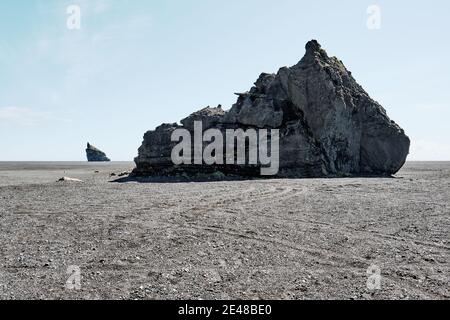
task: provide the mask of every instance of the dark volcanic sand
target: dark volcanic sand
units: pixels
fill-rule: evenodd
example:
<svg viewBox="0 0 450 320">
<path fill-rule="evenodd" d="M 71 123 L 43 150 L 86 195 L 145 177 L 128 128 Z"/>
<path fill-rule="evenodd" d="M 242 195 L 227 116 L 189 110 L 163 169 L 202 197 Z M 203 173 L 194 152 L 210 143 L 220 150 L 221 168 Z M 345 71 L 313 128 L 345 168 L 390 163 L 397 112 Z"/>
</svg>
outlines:
<svg viewBox="0 0 450 320">
<path fill-rule="evenodd" d="M 111 171 L 118 173 L 133 168 L 133 163 L 86 164 L 78 163 L 0 163 L 0 299 L 135 299 L 357 299 L 446 299 L 450 298 L 449 281 L 449 233 L 450 163 L 408 163 L 395 179 L 362 179 L 261 180 L 200 183 L 112 183 Z M 370 291 L 367 287 L 367 268 L 376 264 L 381 270 L 381 290 Z M 81 268 L 81 290 L 70 290 L 65 287 L 70 264 Z M 63 176 L 82 179 L 83 183 L 54 181 Z"/>
</svg>

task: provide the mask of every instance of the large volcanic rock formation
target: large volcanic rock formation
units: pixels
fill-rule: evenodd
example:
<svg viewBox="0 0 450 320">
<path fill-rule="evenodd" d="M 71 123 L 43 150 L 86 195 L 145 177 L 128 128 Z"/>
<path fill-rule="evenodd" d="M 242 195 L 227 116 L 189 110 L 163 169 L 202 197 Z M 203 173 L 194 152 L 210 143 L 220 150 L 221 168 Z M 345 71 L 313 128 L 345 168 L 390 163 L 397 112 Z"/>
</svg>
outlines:
<svg viewBox="0 0 450 320">
<path fill-rule="evenodd" d="M 210 128 L 227 129 L 239 128 L 246 129 L 253 128 L 280 129 L 280 135 L 280 177 L 324 177 L 347 176 L 387 176 L 396 173 L 404 164 L 409 153 L 410 141 L 401 128 L 387 116 L 385 109 L 370 97 L 356 81 L 340 60 L 335 57 L 329 57 L 316 40 L 307 43 L 305 55 L 299 63 L 291 68 L 283 67 L 275 74 L 261 74 L 255 85 L 249 92 L 238 94 L 238 100 L 229 111 L 225 112 L 220 108 L 206 108 L 181 121 L 182 125 L 174 124 L 164 124 L 152 131 L 146 133 L 136 161 L 135 175 L 157 176 L 175 174 L 182 172 L 197 173 L 220 171 L 226 174 L 231 173 L 245 176 L 259 174 L 258 168 L 246 165 L 183 165 L 175 166 L 171 160 L 171 150 L 177 143 L 171 141 L 171 134 L 175 129 L 184 128 L 193 133 L 194 121 L 203 121 L 203 131 Z"/>
<path fill-rule="evenodd" d="M 109 162 L 110 160 L 106 155 L 106 154 L 95 147 L 89 143 L 88 142 L 86 152 L 87 158 L 89 162 Z"/>
</svg>

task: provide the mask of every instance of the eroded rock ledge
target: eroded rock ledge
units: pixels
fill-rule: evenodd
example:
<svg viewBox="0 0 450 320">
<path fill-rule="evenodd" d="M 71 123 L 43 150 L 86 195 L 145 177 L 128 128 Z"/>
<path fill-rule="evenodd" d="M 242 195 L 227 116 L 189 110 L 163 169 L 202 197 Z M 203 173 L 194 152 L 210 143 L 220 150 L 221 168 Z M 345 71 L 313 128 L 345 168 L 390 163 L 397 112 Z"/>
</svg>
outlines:
<svg viewBox="0 0 450 320">
<path fill-rule="evenodd" d="M 299 63 L 290 68 L 282 67 L 277 74 L 262 73 L 254 85 L 248 92 L 238 94 L 237 101 L 228 112 L 219 107 L 203 109 L 182 120 L 180 124 L 164 124 L 145 134 L 143 143 L 135 160 L 137 166 L 133 174 L 139 176 L 158 176 L 188 174 L 222 173 L 226 175 L 254 176 L 259 174 L 258 166 L 240 165 L 185 165 L 175 166 L 171 160 L 171 150 L 178 143 L 170 141 L 173 130 L 183 128 L 193 132 L 193 121 L 203 121 L 203 131 L 213 127 L 221 130 L 230 129 L 280 129 L 280 170 L 277 177 L 324 177 L 347 176 L 388 176 L 396 173 L 404 164 L 409 153 L 410 141 L 401 128 L 387 116 L 385 109 L 370 97 L 366 92 L 355 80 L 340 60 L 335 57 L 329 57 L 316 40 L 312 40 L 306 44 L 306 53 Z"/>
</svg>

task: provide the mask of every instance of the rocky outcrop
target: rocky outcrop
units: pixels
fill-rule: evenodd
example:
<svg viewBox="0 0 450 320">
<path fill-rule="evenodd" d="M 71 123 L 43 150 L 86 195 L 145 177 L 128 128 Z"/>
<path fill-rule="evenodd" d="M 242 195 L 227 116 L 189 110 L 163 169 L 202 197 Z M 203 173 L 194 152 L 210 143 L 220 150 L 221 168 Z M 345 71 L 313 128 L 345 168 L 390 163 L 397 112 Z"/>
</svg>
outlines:
<svg viewBox="0 0 450 320">
<path fill-rule="evenodd" d="M 106 154 L 95 147 L 89 143 L 88 142 L 86 152 L 87 158 L 89 162 L 109 162 L 110 160 L 106 155 Z"/>
<path fill-rule="evenodd" d="M 174 165 L 171 159 L 171 150 L 177 144 L 171 141 L 171 135 L 175 129 L 183 128 L 193 132 L 194 121 L 202 121 L 204 130 L 215 128 L 222 130 L 240 128 L 245 129 L 279 129 L 280 137 L 280 169 L 278 177 L 323 177 L 346 176 L 386 176 L 394 174 L 403 166 L 409 153 L 410 141 L 401 128 L 387 116 L 385 109 L 370 97 L 356 81 L 340 60 L 335 57 L 329 57 L 316 40 L 312 40 L 306 44 L 306 53 L 299 63 L 289 68 L 285 67 L 280 69 L 277 74 L 262 73 L 250 91 L 238 94 L 237 103 L 227 112 L 220 108 L 205 108 L 181 121 L 181 125 L 176 124 L 165 124 L 145 134 L 143 143 L 135 160 L 137 166 L 134 175 L 169 175 L 184 172 L 192 173 L 221 171 L 226 174 L 255 175 L 259 173 L 258 166 L 244 165 Z"/>
</svg>

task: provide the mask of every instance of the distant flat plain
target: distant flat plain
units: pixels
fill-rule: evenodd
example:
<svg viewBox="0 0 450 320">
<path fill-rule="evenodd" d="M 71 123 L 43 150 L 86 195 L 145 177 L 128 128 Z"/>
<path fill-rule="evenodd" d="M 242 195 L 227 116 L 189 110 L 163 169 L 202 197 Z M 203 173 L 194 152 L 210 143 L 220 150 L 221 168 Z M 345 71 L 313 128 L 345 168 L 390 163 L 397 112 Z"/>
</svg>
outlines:
<svg viewBox="0 0 450 320">
<path fill-rule="evenodd" d="M 184 183 L 115 183 L 111 174 L 133 169 L 133 163 L 34 163 L 6 162 L 0 165 L 0 299 L 13 299 L 449 299 L 450 243 L 450 162 L 410 162 L 393 178 L 298 179 Z M 78 266 L 81 272 L 80 289 L 72 290 L 66 288 L 68 266 Z M 370 266 L 381 271 L 380 289 L 372 290 L 366 286 L 370 275 L 366 272 Z M 85 182 L 55 182 L 63 176 L 80 179 Z"/>
</svg>

